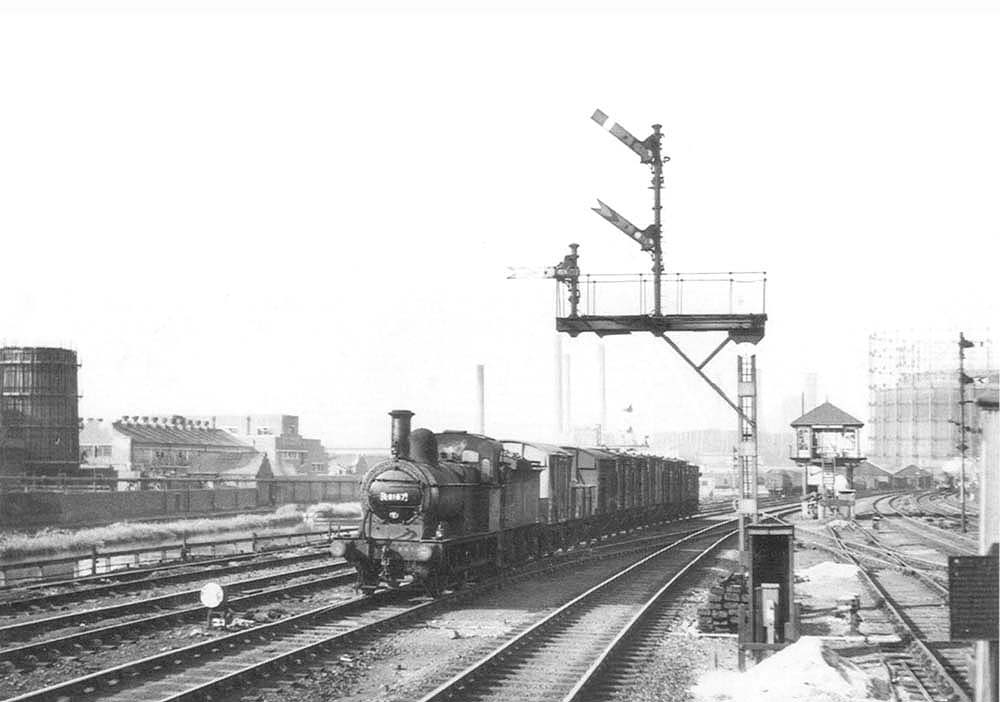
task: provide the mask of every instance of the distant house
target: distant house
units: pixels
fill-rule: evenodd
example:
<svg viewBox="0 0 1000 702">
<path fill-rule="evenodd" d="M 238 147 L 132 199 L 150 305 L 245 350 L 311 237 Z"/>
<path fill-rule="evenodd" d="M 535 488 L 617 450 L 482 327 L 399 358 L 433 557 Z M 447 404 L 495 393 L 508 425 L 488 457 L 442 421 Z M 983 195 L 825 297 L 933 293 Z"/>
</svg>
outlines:
<svg viewBox="0 0 1000 702">
<path fill-rule="evenodd" d="M 892 474 L 885 470 L 867 461 L 862 461 L 854 470 L 854 485 L 855 489 L 861 490 L 865 489 L 872 490 L 883 488 L 889 488 L 892 480 Z"/>
<path fill-rule="evenodd" d="M 382 461 L 387 460 L 390 456 L 388 449 L 366 449 L 332 449 L 327 452 L 328 471 L 332 475 L 353 475 L 362 476 L 372 467 Z"/>
<path fill-rule="evenodd" d="M 911 464 L 892 475 L 892 487 L 900 489 L 930 489 L 933 485 L 933 475 L 930 470 L 922 469 L 915 465 Z"/>
</svg>

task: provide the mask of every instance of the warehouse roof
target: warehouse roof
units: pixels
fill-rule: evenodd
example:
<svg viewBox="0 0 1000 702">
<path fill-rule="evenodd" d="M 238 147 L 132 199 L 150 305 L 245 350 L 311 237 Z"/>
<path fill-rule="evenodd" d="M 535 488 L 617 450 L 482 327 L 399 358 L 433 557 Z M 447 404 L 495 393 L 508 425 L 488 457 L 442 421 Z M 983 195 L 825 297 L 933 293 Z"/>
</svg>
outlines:
<svg viewBox="0 0 1000 702">
<path fill-rule="evenodd" d="M 791 427 L 804 426 L 830 425 L 837 426 L 851 426 L 862 427 L 863 423 L 829 402 L 826 402 L 791 422 Z"/>
<path fill-rule="evenodd" d="M 249 452 L 253 452 L 254 448 L 246 444 L 224 430 L 219 429 L 190 427 L 189 425 L 173 425 L 116 421 L 113 425 L 116 430 L 140 443 L 181 445 L 183 446 L 242 448 Z"/>
</svg>

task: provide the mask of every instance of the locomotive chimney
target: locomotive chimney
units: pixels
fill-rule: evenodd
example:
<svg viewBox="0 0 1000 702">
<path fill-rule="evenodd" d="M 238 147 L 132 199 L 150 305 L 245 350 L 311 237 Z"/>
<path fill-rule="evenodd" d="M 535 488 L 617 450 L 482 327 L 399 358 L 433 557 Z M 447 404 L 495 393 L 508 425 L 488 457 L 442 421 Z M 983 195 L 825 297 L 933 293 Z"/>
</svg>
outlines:
<svg viewBox="0 0 1000 702">
<path fill-rule="evenodd" d="M 408 410 L 393 410 L 389 414 L 392 419 L 391 430 L 391 448 L 392 456 L 396 458 L 409 458 L 409 441 L 410 435 L 411 419 L 414 413 Z"/>
</svg>

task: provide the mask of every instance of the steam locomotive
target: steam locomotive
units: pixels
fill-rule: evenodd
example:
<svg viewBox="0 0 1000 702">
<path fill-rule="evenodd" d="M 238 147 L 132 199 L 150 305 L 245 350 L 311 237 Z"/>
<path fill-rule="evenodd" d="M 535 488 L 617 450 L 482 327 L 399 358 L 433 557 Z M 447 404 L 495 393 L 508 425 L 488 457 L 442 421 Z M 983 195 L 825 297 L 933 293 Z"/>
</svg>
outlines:
<svg viewBox="0 0 1000 702">
<path fill-rule="evenodd" d="M 693 515 L 698 505 L 698 468 L 683 461 L 633 453 L 496 439 L 463 431 L 411 430 L 411 410 L 392 410 L 391 457 L 371 468 L 361 481 L 363 519 L 357 537 L 333 540 L 331 555 L 344 558 L 358 569 L 358 588 L 366 593 L 412 581 L 420 582 L 432 596 L 481 573 L 496 571 L 583 541 L 649 524 Z"/>
</svg>

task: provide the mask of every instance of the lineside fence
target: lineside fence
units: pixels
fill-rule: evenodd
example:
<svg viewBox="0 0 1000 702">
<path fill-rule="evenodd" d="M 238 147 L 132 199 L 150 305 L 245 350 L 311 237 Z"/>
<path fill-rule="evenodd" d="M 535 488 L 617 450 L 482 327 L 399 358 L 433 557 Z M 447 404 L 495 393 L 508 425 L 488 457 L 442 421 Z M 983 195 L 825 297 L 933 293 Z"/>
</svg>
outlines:
<svg viewBox="0 0 1000 702">
<path fill-rule="evenodd" d="M 358 500 L 359 476 L 293 476 L 262 479 L 246 478 L 191 477 L 126 479 L 23 476 L 0 476 L 0 528 L 19 529 L 107 524 L 124 520 L 178 518 L 240 513 L 264 510 L 286 504 L 312 504 L 322 502 L 349 502 Z"/>
<path fill-rule="evenodd" d="M 326 545 L 341 534 L 355 531 L 360 519 L 325 519 L 326 528 L 306 531 L 286 531 L 275 533 L 259 534 L 255 532 L 235 537 L 212 539 L 185 539 L 120 549 L 100 549 L 96 546 L 84 551 L 69 555 L 0 560 L 0 588 L 42 580 L 79 578 L 125 571 L 152 566 L 167 562 L 182 562 L 203 563 L 207 560 L 266 552 L 276 552 L 309 546 Z"/>
</svg>

